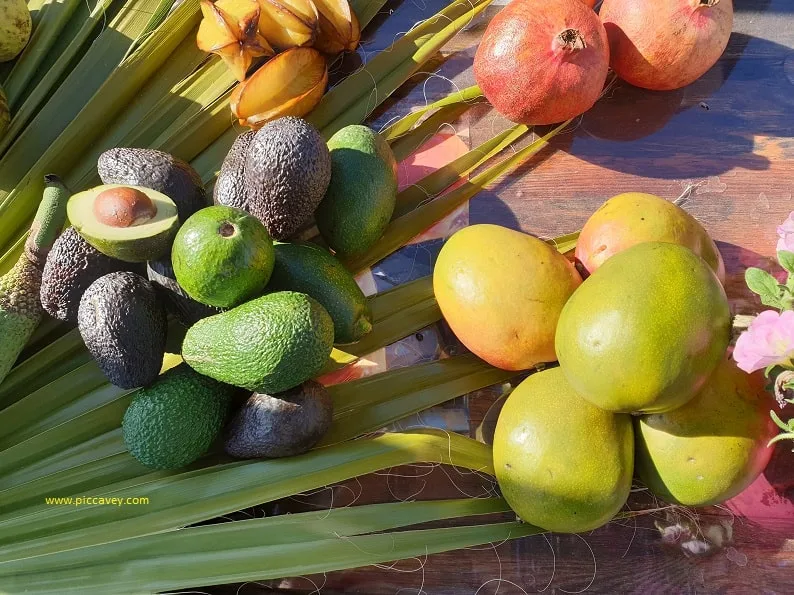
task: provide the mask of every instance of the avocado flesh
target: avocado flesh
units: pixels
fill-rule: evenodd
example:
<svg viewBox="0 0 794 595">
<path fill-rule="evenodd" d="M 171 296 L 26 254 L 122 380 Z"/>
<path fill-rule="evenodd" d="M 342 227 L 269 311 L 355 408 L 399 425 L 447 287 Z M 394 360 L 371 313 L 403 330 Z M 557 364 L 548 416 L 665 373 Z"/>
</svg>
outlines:
<svg viewBox="0 0 794 595">
<path fill-rule="evenodd" d="M 201 177 L 188 163 L 167 153 L 152 149 L 130 148 L 113 148 L 102 153 L 98 159 L 97 168 L 101 181 L 107 185 L 114 184 L 149 188 L 167 196 L 175 203 L 179 216 L 179 220 L 183 222 L 195 212 L 207 206 L 208 201 Z"/>
<path fill-rule="evenodd" d="M 183 363 L 163 373 L 150 387 L 139 390 L 124 415 L 122 423 L 123 438 L 130 454 L 147 467 L 157 469 L 176 469 L 192 463 L 206 452 L 219 434 L 224 424 L 232 393 L 231 388 L 198 374 Z"/>
<path fill-rule="evenodd" d="M 105 255 L 127 262 L 143 262 L 156 259 L 168 253 L 179 226 L 179 219 L 176 206 L 172 200 L 164 194 L 142 186 L 126 186 L 119 184 L 111 184 L 97 187 L 74 195 L 67 205 L 68 218 L 74 227 L 87 242 Z M 157 210 L 155 216 L 142 224 L 126 227 L 115 227 L 103 224 L 96 219 L 93 212 L 94 201 L 101 192 L 120 187 L 134 188 L 146 194 L 154 204 Z"/>
</svg>

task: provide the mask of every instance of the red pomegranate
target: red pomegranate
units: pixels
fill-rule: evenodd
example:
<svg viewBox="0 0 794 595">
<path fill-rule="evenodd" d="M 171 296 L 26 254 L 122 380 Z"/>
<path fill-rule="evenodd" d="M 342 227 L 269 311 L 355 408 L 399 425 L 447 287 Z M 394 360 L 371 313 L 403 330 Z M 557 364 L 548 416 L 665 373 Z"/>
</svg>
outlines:
<svg viewBox="0 0 794 595">
<path fill-rule="evenodd" d="M 608 71 L 609 53 L 606 34 L 597 14 L 581 0 L 513 0 L 491 21 L 484 34 L 474 59 L 474 73 L 478 84 L 495 109 L 514 122 L 533 125 L 557 123 L 582 114 L 596 102 L 603 88 Z"/>
<path fill-rule="evenodd" d="M 733 0 L 656 0 L 652 2 L 632 0 L 604 0 L 600 14 L 609 38 L 612 69 L 624 80 L 636 86 L 653 90 L 671 90 L 683 87 L 697 80 L 717 62 L 727 46 L 731 34 L 733 21 Z"/>
</svg>

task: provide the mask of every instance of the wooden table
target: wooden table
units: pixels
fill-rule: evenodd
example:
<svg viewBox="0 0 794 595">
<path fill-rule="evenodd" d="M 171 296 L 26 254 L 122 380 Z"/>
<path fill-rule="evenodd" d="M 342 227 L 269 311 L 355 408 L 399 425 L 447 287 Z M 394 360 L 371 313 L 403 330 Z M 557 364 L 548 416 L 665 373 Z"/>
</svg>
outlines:
<svg viewBox="0 0 794 595">
<path fill-rule="evenodd" d="M 545 237 L 575 231 L 606 198 L 625 191 L 643 191 L 674 199 L 687 192 L 686 208 L 703 222 L 717 240 L 727 265 L 727 289 L 736 313 L 753 313 L 759 305 L 743 284 L 744 268 L 758 265 L 774 272 L 775 228 L 794 208 L 794 0 L 736 0 L 735 31 L 724 57 L 701 80 L 678 92 L 651 93 L 620 84 L 569 131 L 516 173 L 474 199 L 469 206 L 468 221 L 497 223 Z M 324 593 L 510 595 L 539 592 L 660 593 L 794 593 L 794 489 L 794 458 L 788 445 L 780 445 L 764 478 L 771 486 L 763 498 L 778 498 L 778 507 L 765 509 L 759 496 L 750 520 L 723 509 L 664 511 L 629 522 L 611 524 L 590 534 L 541 536 L 396 563 L 393 568 L 369 568 L 310 577 L 212 589 L 215 593 L 318 592 Z M 475 496 L 493 492 L 494 484 L 450 468 L 410 467 L 362 478 L 333 489 L 334 506 L 412 499 Z M 472 53 L 492 11 L 455 39 L 429 68 L 445 78 L 417 76 L 374 116 L 370 124 L 376 128 L 417 106 L 472 83 Z M 390 4 L 368 30 L 361 54 L 368 55 L 387 46 L 399 32 L 408 30 L 414 22 L 431 15 L 444 3 L 437 0 L 410 0 Z M 429 274 L 440 239 L 404 251 L 384 266 L 381 278 Z M 508 125 L 486 106 L 477 106 L 453 125 L 459 136 L 473 147 Z M 467 414 L 471 436 L 501 391 L 494 387 L 469 396 L 447 408 Z M 424 353 L 438 354 L 453 339 L 442 327 L 421 332 Z M 638 490 L 629 502 L 632 507 L 648 506 L 647 495 Z M 312 496 L 312 504 L 330 504 L 330 490 Z M 349 58 L 345 67 L 352 67 L 359 58 Z"/>
</svg>

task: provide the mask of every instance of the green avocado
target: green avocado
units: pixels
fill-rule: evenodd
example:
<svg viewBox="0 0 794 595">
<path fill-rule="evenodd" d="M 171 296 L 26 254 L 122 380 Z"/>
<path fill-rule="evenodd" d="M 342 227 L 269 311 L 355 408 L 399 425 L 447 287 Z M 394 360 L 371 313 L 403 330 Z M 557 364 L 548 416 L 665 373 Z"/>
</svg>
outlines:
<svg viewBox="0 0 794 595">
<path fill-rule="evenodd" d="M 225 312 L 199 321 L 187 331 L 182 348 L 183 360 L 199 373 L 231 385 L 262 393 L 273 394 L 291 389 L 316 375 L 324 368 L 333 347 L 333 321 L 327 312 L 316 300 L 298 292 L 276 292 L 250 301 Z"/>
<path fill-rule="evenodd" d="M 554 532 L 575 533 L 589 531 L 608 523 L 627 501 L 631 487 L 634 457 L 632 423 L 629 415 L 604 411 L 577 396 L 560 368 L 554 368 L 530 375 L 508 397 L 499 415 L 495 431 L 493 449 L 496 477 L 502 494 L 511 507 L 523 521 Z"/>
<path fill-rule="evenodd" d="M 198 374 L 186 365 L 182 364 L 165 372 L 150 387 L 142 389 L 136 393 L 125 413 L 122 422 L 123 437 L 130 454 L 145 466 L 155 469 L 176 469 L 186 466 L 205 454 L 222 430 L 229 407 L 232 391 L 229 387 Z"/>
<path fill-rule="evenodd" d="M 167 153 L 153 149 L 131 148 L 112 148 L 101 154 L 98 160 L 97 169 L 103 184 L 116 184 L 128 186 L 137 186 L 149 188 L 167 196 L 175 203 L 180 221 L 184 222 L 195 212 L 209 205 L 204 187 L 200 175 L 186 162 Z"/>
<path fill-rule="evenodd" d="M 311 217 L 326 192 L 331 175 L 331 160 L 328 148 L 319 132 L 305 120 L 293 117 L 284 117 L 269 122 L 253 135 L 247 150 L 244 170 L 247 205 L 246 209 L 264 223 L 273 238 L 279 240 L 288 238 L 301 228 Z"/>
<path fill-rule="evenodd" d="M 395 208 L 397 189 L 397 167 L 395 158 L 387 142 L 378 134 L 365 126 L 351 125 L 340 130 L 332 136 L 328 143 L 331 155 L 331 181 L 325 196 L 315 213 L 318 229 L 329 246 L 340 256 L 347 257 L 359 255 L 367 251 L 382 235 L 390 221 Z"/>
<path fill-rule="evenodd" d="M 685 247 L 670 243 L 651 242 L 636 245 L 614 255 L 603 263 L 573 294 L 562 310 L 556 331 L 555 344 L 558 360 L 569 382 L 577 393 L 597 406 L 610 411 L 655 413 L 672 410 L 683 405 L 703 387 L 725 353 L 731 335 L 731 314 L 726 294 L 714 272 L 705 261 Z"/>
<path fill-rule="evenodd" d="M 196 301 L 188 295 L 178 282 L 173 268 L 170 255 L 166 258 L 147 262 L 147 275 L 149 280 L 153 285 L 162 299 L 168 311 L 174 315 L 184 327 L 189 327 L 199 320 L 218 313 L 220 309 Z"/>
<path fill-rule="evenodd" d="M 43 271 L 40 298 L 44 310 L 52 317 L 67 323 L 76 323 L 81 298 L 90 285 L 99 278 L 113 272 L 128 270 L 137 266 L 107 256 L 89 244 L 73 227 L 68 227 L 55 242 L 47 258 Z"/>
<path fill-rule="evenodd" d="M 88 243 L 107 256 L 129 262 L 143 262 L 156 259 L 167 254 L 179 227 L 179 220 L 175 203 L 166 195 L 145 187 L 110 184 L 96 187 L 72 196 L 67 206 L 68 217 L 73 226 Z"/>
<path fill-rule="evenodd" d="M 237 458 L 280 457 L 293 456 L 308 451 L 322 438 L 331 426 L 333 414 L 333 405 L 331 397 L 323 385 L 314 381 L 308 381 L 291 390 L 275 395 L 253 394 L 236 414 L 229 424 L 225 445 L 226 453 Z"/>
<path fill-rule="evenodd" d="M 372 330 L 372 315 L 368 301 L 351 274 L 340 262 L 324 249 L 312 244 L 292 244 L 284 243 L 275 245 L 275 265 L 268 289 L 276 291 L 289 290 L 306 294 L 317 300 L 329 313 L 334 322 L 335 343 L 355 343 Z"/>
<path fill-rule="evenodd" d="M 750 376 L 738 369 L 732 360 L 724 358 L 704 388 L 685 405 L 671 412 L 642 416 L 635 419 L 636 439 L 636 464 L 639 477 L 652 493 L 667 502 L 689 506 L 702 506 L 718 504 L 737 495 L 752 483 L 765 468 L 774 450 L 766 444 L 778 431 L 768 412 L 773 402 L 765 390 L 763 380 L 757 376 Z"/>
<path fill-rule="evenodd" d="M 119 388 L 130 389 L 148 385 L 155 381 L 162 367 L 166 344 L 167 324 L 166 313 L 152 285 L 140 275 L 128 272 L 114 272 L 99 278 L 83 293 L 78 312 L 78 327 L 86 347 L 110 382 Z"/>
<path fill-rule="evenodd" d="M 263 292 L 272 274 L 274 263 L 274 251 L 272 241 L 263 224 L 255 217 L 239 209 L 219 205 L 205 208 L 191 216 L 177 233 L 172 249 L 172 264 L 177 281 L 188 295 L 201 303 L 220 308 L 233 307 Z"/>
</svg>

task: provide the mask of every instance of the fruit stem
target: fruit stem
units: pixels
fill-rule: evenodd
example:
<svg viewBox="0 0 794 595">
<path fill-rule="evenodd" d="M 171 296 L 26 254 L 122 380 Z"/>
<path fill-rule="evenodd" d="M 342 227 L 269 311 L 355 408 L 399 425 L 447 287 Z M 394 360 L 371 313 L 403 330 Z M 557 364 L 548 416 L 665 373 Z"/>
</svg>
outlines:
<svg viewBox="0 0 794 595">
<path fill-rule="evenodd" d="M 59 178 L 54 175 L 46 175 L 45 180 L 45 189 L 25 244 L 25 255 L 29 261 L 38 267 L 42 268 L 51 247 L 60 234 L 66 221 L 66 204 L 70 196 L 70 192 Z"/>
<path fill-rule="evenodd" d="M 559 34 L 555 39 L 555 49 L 558 48 L 571 53 L 581 51 L 587 47 L 584 39 L 578 30 L 574 29 L 566 29 Z"/>
</svg>

